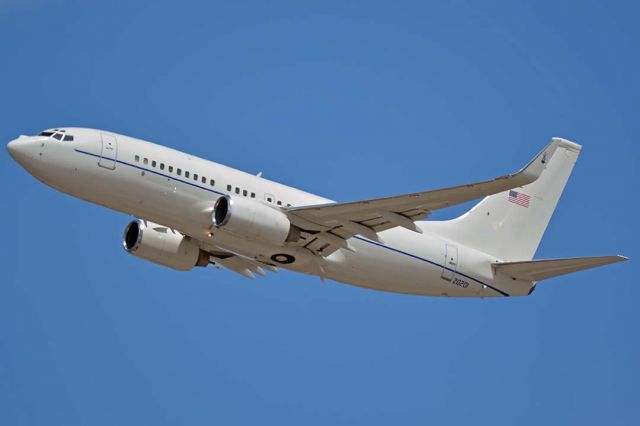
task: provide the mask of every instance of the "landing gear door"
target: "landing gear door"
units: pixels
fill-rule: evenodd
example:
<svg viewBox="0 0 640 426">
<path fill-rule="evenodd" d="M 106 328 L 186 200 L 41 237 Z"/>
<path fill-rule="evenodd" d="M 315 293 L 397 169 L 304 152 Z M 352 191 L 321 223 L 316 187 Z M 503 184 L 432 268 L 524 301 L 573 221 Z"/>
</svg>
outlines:
<svg viewBox="0 0 640 426">
<path fill-rule="evenodd" d="M 445 253 L 444 266 L 442 271 L 441 278 L 448 281 L 452 281 L 456 273 L 458 264 L 458 250 L 456 246 L 449 244 L 445 244 Z"/>
<path fill-rule="evenodd" d="M 117 138 L 113 135 L 101 133 L 101 138 L 101 155 L 98 164 L 99 166 L 110 170 L 114 170 L 116 165 L 117 155 Z"/>
</svg>

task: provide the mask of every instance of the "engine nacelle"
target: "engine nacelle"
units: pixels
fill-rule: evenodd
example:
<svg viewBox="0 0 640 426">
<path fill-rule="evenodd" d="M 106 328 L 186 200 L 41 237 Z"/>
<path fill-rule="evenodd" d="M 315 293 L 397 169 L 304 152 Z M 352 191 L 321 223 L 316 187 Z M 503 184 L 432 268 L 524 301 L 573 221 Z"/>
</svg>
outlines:
<svg viewBox="0 0 640 426">
<path fill-rule="evenodd" d="M 233 199 L 228 196 L 221 196 L 215 203 L 212 214 L 212 221 L 215 226 L 247 240 L 256 241 L 281 246 L 288 241 L 294 241 L 298 239 L 300 234 L 299 228 L 292 226 L 285 213 L 262 203 L 252 200 L 238 197 Z"/>
<path fill-rule="evenodd" d="M 190 270 L 195 266 L 207 266 L 209 262 L 209 254 L 201 250 L 197 242 L 191 238 L 165 226 L 143 220 L 138 219 L 129 223 L 125 229 L 123 239 L 123 247 L 129 253 L 152 262 L 174 269 L 184 271 Z"/>
</svg>

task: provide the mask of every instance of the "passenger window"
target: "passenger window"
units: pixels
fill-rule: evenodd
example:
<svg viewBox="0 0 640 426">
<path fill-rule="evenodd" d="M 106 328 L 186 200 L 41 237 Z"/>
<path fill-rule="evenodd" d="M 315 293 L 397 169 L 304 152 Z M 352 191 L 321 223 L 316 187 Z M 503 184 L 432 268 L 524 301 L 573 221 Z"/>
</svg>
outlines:
<svg viewBox="0 0 640 426">
<path fill-rule="evenodd" d="M 272 202 L 272 198 L 271 197 L 267 197 L 267 201 L 270 202 Z"/>
<path fill-rule="evenodd" d="M 168 169 L 168 170 L 171 174 L 173 171 L 173 166 L 169 166 Z"/>
<path fill-rule="evenodd" d="M 240 191 L 239 187 L 236 187 L 235 189 L 235 193 L 238 194 L 240 193 Z"/>
<path fill-rule="evenodd" d="M 227 191 L 231 191 L 232 187 L 231 185 L 227 185 Z"/>
<path fill-rule="evenodd" d="M 146 158 L 144 158 L 143 162 L 146 166 L 148 163 L 148 159 Z"/>
<path fill-rule="evenodd" d="M 185 176 L 187 179 L 190 175 L 190 172 L 189 171 L 185 171 Z"/>
<path fill-rule="evenodd" d="M 62 135 L 58 133 L 53 136 L 53 137 L 58 140 L 61 140 L 62 139 Z"/>
<path fill-rule="evenodd" d="M 153 162 L 152 160 L 152 167 L 154 167 L 155 168 L 157 163 L 156 163 L 155 159 Z"/>
<path fill-rule="evenodd" d="M 135 162 L 139 162 L 140 160 L 140 159 L 139 155 L 135 155 Z"/>
<path fill-rule="evenodd" d="M 282 202 L 278 200 L 277 203 L 277 205 L 281 206 L 282 204 Z"/>
<path fill-rule="evenodd" d="M 205 179 L 207 178 L 203 176 L 201 179 L 201 182 L 204 184 L 206 184 L 207 179 Z"/>
<path fill-rule="evenodd" d="M 253 191 L 251 194 L 251 198 L 255 198 L 255 194 Z"/>
<path fill-rule="evenodd" d="M 247 196 L 248 192 L 247 190 L 243 190 L 243 196 Z"/>
<path fill-rule="evenodd" d="M 165 166 L 165 165 L 164 163 L 160 163 L 160 169 L 163 170 L 164 170 Z"/>
<path fill-rule="evenodd" d="M 182 172 L 180 168 L 178 168 L 177 171 L 177 175 L 179 175 L 180 176 Z"/>
<path fill-rule="evenodd" d="M 214 186 L 215 184 L 215 182 L 212 178 L 210 181 L 210 186 Z"/>
<path fill-rule="evenodd" d="M 63 139 L 63 141 L 73 141 L 74 139 L 75 138 L 71 135 L 65 135 Z"/>
<path fill-rule="evenodd" d="M 193 175 L 194 181 L 198 181 L 198 174 L 195 174 Z"/>
</svg>

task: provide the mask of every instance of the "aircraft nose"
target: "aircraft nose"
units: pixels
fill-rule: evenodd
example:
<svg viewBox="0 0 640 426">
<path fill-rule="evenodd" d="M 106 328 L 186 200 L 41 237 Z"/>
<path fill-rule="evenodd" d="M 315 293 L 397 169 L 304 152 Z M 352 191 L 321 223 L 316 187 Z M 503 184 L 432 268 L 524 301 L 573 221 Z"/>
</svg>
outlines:
<svg viewBox="0 0 640 426">
<path fill-rule="evenodd" d="M 29 152 L 30 151 L 29 146 L 31 145 L 29 142 L 30 138 L 23 136 L 11 141 L 7 145 L 7 150 L 13 159 L 20 164 L 24 166 L 25 162 L 27 162 L 30 157 Z"/>
<path fill-rule="evenodd" d="M 7 145 L 7 149 L 10 155 L 15 159 L 17 154 L 18 154 L 19 149 L 18 145 L 19 145 L 18 139 L 10 141 Z"/>
</svg>

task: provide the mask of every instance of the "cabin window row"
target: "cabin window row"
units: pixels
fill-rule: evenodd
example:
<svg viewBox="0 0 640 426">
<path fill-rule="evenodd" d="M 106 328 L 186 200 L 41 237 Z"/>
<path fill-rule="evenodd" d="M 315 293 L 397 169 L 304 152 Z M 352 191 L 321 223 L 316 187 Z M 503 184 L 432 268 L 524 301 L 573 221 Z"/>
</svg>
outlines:
<svg viewBox="0 0 640 426">
<path fill-rule="evenodd" d="M 248 190 L 239 188 L 240 187 L 235 187 L 235 193 L 239 195 L 241 194 L 246 197 L 246 196 L 250 196 L 251 198 L 255 198 L 256 196 L 255 192 L 251 192 L 250 195 Z M 226 189 L 229 193 L 234 192 L 233 189 L 234 189 L 232 185 L 227 185 Z"/>
<path fill-rule="evenodd" d="M 158 168 L 162 171 L 166 170 L 170 173 L 174 173 L 178 176 L 183 176 L 183 170 L 180 168 L 175 168 L 171 165 L 165 165 L 165 163 L 159 163 L 154 160 L 150 160 L 145 157 L 141 158 L 138 154 L 133 157 L 137 163 L 141 162 L 145 165 L 149 165 L 154 168 Z M 199 181 L 206 185 L 208 180 L 210 186 L 215 186 L 215 179 L 208 179 L 204 176 L 200 176 L 196 173 L 191 174 L 191 171 L 184 171 L 184 177 L 189 179 L 192 175 L 192 179 L 197 182 Z M 250 192 L 246 189 L 242 189 L 239 187 L 234 187 L 231 185 L 227 185 L 226 189 L 230 193 L 234 192 L 239 195 L 241 194 L 246 197 L 250 195 L 250 198 L 256 198 L 255 192 Z M 275 202 L 279 206 L 283 205 L 282 200 L 275 201 L 272 195 L 266 194 L 265 198 L 267 202 L 271 203 Z M 290 204 L 286 205 L 290 207 Z"/>
<path fill-rule="evenodd" d="M 158 168 L 163 171 L 167 171 L 170 173 L 174 173 L 178 176 L 183 176 L 183 169 L 175 167 L 171 165 L 165 165 L 165 163 L 159 163 L 154 160 L 150 160 L 146 157 L 142 159 L 142 163 L 145 165 L 150 165 L 154 168 Z M 195 181 L 205 184 L 209 183 L 209 185 L 213 187 L 215 184 L 215 179 L 208 179 L 207 177 L 198 175 L 197 173 L 193 173 L 193 174 L 189 171 L 184 171 L 184 178 L 191 178 Z M 134 155 L 135 162 L 141 162 L 141 159 L 140 155 Z"/>
</svg>

